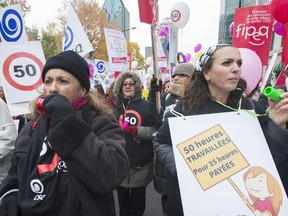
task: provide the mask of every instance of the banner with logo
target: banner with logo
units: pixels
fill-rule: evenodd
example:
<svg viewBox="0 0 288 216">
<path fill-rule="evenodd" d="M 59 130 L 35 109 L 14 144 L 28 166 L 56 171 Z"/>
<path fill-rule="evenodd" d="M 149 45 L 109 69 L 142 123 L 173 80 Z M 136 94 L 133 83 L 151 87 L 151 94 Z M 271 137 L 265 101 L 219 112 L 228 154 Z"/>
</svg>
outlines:
<svg viewBox="0 0 288 216">
<path fill-rule="evenodd" d="M 78 18 L 76 13 L 72 5 L 70 4 L 69 3 L 68 14 L 68 15 L 66 27 L 66 34 L 62 39 L 62 49 L 63 51 L 68 50 L 72 50 L 76 52 L 83 57 L 87 54 L 94 51 L 93 47 L 86 33 L 83 28 L 82 24 Z"/>
<path fill-rule="evenodd" d="M 123 32 L 112 29 L 104 28 L 104 32 L 105 36 L 107 49 L 110 66 L 110 68 L 113 72 L 117 71 L 124 72 L 122 71 L 127 71 L 129 66 L 128 63 L 127 47 L 126 40 L 124 36 Z"/>
<path fill-rule="evenodd" d="M 241 111 L 234 112 L 168 118 L 173 147 L 173 150 L 175 159 L 184 214 L 185 215 L 241 216 L 256 215 L 265 215 L 261 213 L 269 215 L 288 216 L 288 202 L 287 197 L 267 143 L 257 118 L 251 113 Z"/>
<path fill-rule="evenodd" d="M 24 24 L 22 17 L 22 13 L 21 6 L 18 4 L 3 8 L 0 9 L 0 34 L 2 42 L 24 42 L 28 41 Z"/>
<path fill-rule="evenodd" d="M 283 46 L 282 55 L 282 62 L 288 64 L 288 24 L 285 24 L 285 33 L 283 37 L 283 44 L 282 48 Z"/>
<path fill-rule="evenodd" d="M 252 50 L 256 52 L 260 58 L 263 66 L 268 64 L 269 53 L 273 26 L 274 19 L 268 10 L 268 5 L 258 5 L 260 6 L 255 6 L 240 8 L 235 9 L 234 24 L 233 31 L 232 44 L 239 48 L 247 48 Z"/>
</svg>

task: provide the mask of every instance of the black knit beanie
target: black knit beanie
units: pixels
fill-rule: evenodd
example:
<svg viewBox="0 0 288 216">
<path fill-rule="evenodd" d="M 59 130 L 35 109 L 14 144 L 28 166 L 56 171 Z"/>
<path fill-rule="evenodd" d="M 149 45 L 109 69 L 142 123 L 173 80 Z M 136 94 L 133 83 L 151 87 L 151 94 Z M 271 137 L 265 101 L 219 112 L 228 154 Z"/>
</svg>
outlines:
<svg viewBox="0 0 288 216">
<path fill-rule="evenodd" d="M 45 64 L 42 73 L 42 80 L 44 83 L 45 76 L 48 70 L 50 69 L 57 68 L 62 69 L 69 73 L 70 73 L 78 79 L 83 87 L 88 91 L 90 90 L 90 84 L 89 77 L 90 73 L 87 61 L 85 59 L 75 52 L 71 50 L 67 50 L 69 51 L 64 51 L 48 59 Z"/>
</svg>

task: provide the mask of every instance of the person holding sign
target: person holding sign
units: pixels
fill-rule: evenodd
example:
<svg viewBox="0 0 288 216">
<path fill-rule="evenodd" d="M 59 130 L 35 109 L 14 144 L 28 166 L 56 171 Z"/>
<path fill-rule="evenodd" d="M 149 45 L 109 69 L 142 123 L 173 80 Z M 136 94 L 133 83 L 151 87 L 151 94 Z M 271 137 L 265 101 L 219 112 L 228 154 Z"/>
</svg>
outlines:
<svg viewBox="0 0 288 216">
<path fill-rule="evenodd" d="M 242 61 L 240 52 L 237 48 L 231 45 L 225 44 L 211 46 L 199 59 L 196 64 L 194 73 L 192 74 L 191 81 L 186 88 L 186 95 L 177 103 L 176 107 L 167 114 L 163 123 L 158 131 L 154 141 L 153 139 L 155 153 L 163 165 L 167 167 L 171 173 L 169 180 L 169 191 L 168 198 L 165 210 L 165 215 L 174 216 L 179 216 L 183 215 L 182 203 L 180 194 L 170 132 L 169 130 L 168 117 L 183 116 L 215 113 L 230 112 L 240 110 L 245 110 L 258 118 L 261 127 L 276 165 L 284 187 L 287 194 L 288 190 L 288 147 L 287 142 L 288 136 L 288 132 L 285 128 L 285 124 L 288 119 L 288 92 L 281 95 L 282 100 L 279 103 L 269 100 L 269 113 L 266 113 L 262 105 L 257 102 L 245 97 L 243 93 L 245 90 L 246 82 L 240 78 Z"/>
<path fill-rule="evenodd" d="M 33 215 L 68 215 L 72 216 L 87 215 L 116 215 L 114 202 L 113 191 L 126 178 L 129 166 L 129 162 L 125 149 L 125 141 L 118 123 L 111 109 L 90 92 L 89 69 L 86 60 L 73 51 L 64 51 L 48 59 L 42 71 L 43 89 L 43 94 L 31 104 L 32 112 L 35 116 L 20 132 L 15 143 L 15 151 L 12 157 L 12 166 L 8 176 L 3 180 L 0 190 L 1 215 L 8 216 L 20 215 L 24 216 Z"/>
</svg>

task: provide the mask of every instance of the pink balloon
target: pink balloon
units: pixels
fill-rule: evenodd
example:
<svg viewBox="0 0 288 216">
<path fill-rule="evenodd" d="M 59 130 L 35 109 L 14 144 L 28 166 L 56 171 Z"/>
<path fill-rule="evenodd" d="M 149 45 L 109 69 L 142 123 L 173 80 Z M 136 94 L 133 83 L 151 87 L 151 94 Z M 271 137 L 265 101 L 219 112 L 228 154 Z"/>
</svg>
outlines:
<svg viewBox="0 0 288 216">
<path fill-rule="evenodd" d="M 194 48 L 194 52 L 196 53 L 200 51 L 202 47 L 203 46 L 199 43 L 195 45 Z"/>
<path fill-rule="evenodd" d="M 233 35 L 234 21 L 230 24 L 229 28 L 229 32 L 230 36 L 234 36 Z"/>
<path fill-rule="evenodd" d="M 187 53 L 186 55 L 185 53 L 185 57 L 186 61 L 184 62 L 189 62 L 191 59 L 191 54 Z"/>
<path fill-rule="evenodd" d="M 164 37 L 168 36 L 169 32 L 169 27 L 165 25 L 163 25 L 162 27 L 161 25 L 159 32 L 159 36 L 163 36 Z"/>
<path fill-rule="evenodd" d="M 285 34 L 285 25 L 277 21 L 275 21 L 274 24 L 273 28 L 274 27 L 275 34 L 276 33 L 281 36 L 284 36 Z"/>
<path fill-rule="evenodd" d="M 250 49 L 246 48 L 239 48 L 239 50 L 241 54 L 242 59 L 241 74 L 241 78 L 245 80 L 247 83 L 247 87 L 245 92 L 247 96 L 248 95 L 253 91 L 259 82 L 262 76 L 262 71 L 263 69 L 261 60 L 259 56 L 255 52 Z"/>
</svg>

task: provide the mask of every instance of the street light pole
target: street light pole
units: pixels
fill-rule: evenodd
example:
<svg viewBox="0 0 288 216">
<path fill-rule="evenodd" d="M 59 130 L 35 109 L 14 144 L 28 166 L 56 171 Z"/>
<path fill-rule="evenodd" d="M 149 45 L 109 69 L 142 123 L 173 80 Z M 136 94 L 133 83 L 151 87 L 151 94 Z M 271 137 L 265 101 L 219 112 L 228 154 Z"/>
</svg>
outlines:
<svg viewBox="0 0 288 216">
<path fill-rule="evenodd" d="M 121 32 L 124 32 L 136 29 L 136 27 L 131 27 L 133 28 L 126 29 Z"/>
</svg>

